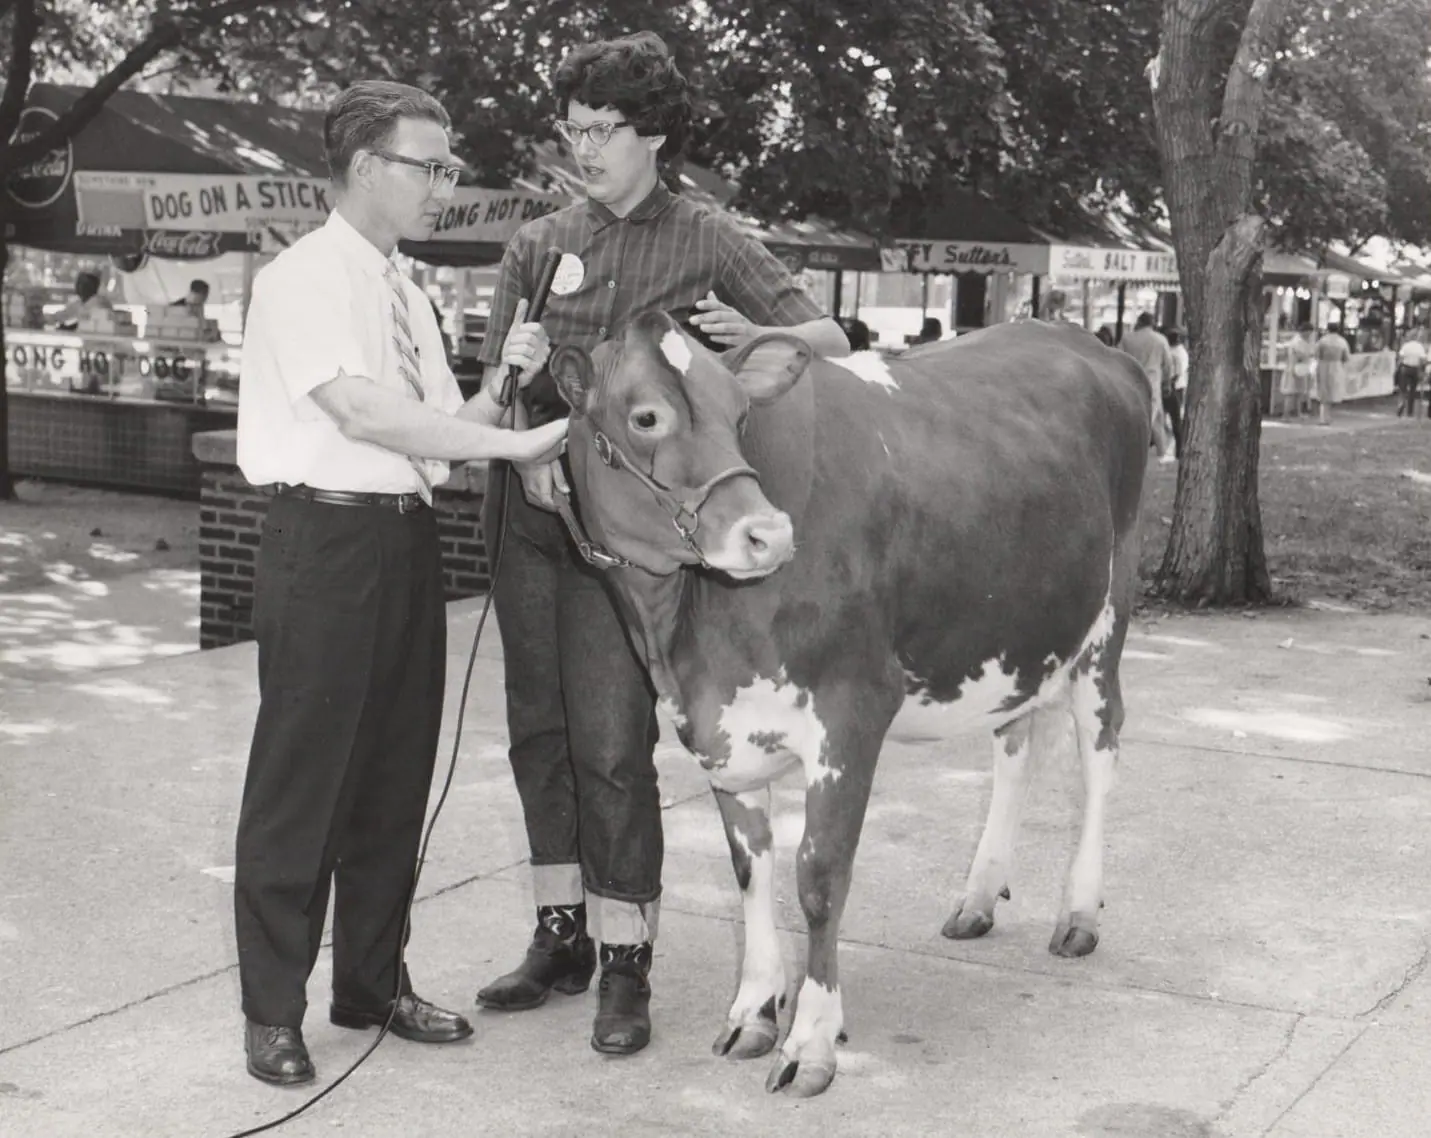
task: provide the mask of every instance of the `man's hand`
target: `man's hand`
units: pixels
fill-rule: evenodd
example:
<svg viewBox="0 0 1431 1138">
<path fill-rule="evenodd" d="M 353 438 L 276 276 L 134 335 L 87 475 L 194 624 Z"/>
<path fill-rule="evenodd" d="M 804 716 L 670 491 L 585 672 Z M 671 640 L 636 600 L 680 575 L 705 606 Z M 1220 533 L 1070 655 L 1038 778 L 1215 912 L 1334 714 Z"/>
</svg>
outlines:
<svg viewBox="0 0 1431 1138">
<path fill-rule="evenodd" d="M 550 340 L 539 322 L 524 322 L 528 308 L 528 302 L 524 297 L 518 301 L 511 326 L 504 343 L 501 361 L 503 365 L 515 365 L 520 369 L 519 384 L 523 388 L 529 384 L 545 363 L 550 354 Z"/>
<path fill-rule="evenodd" d="M 712 340 L 727 347 L 740 343 L 764 331 L 737 311 L 718 299 L 712 289 L 706 297 L 696 301 L 695 308 L 702 310 L 690 316 L 690 323 L 696 326 Z"/>
<path fill-rule="evenodd" d="M 510 437 L 503 440 L 508 452 L 502 456 L 519 465 L 548 464 L 553 462 L 565 449 L 568 420 L 563 418 L 541 426 L 519 431 L 508 432 Z"/>
<path fill-rule="evenodd" d="M 544 510 L 555 512 L 557 508 L 557 494 L 569 494 L 569 490 L 559 461 L 552 461 L 542 465 L 520 465 L 516 467 L 522 481 L 524 495 L 529 503 Z"/>
</svg>

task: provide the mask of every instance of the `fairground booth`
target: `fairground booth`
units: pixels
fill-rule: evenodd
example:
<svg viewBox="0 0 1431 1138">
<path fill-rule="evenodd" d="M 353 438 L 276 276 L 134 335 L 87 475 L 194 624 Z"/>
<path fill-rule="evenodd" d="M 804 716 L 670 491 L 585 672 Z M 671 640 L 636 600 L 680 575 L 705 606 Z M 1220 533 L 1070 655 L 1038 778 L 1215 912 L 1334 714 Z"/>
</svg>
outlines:
<svg viewBox="0 0 1431 1138">
<path fill-rule="evenodd" d="M 4 235 L 12 251 L 4 291 L 6 381 L 9 399 L 11 469 L 18 474 L 189 494 L 197 493 L 199 470 L 191 450 L 191 435 L 234 426 L 243 316 L 256 269 L 303 233 L 323 223 L 331 206 L 319 114 L 226 100 L 121 91 L 75 139 L 12 179 L 5 196 Z M 521 223 L 564 205 L 582 191 L 555 144 L 539 148 L 540 164 L 549 184 L 521 182 L 506 190 L 459 185 L 431 241 L 400 247 L 441 318 L 460 383 L 471 393 L 480 374 L 476 362 L 502 249 Z M 879 269 L 880 253 L 874 241 L 812 222 L 761 228 L 746 218 L 746 225 L 828 302 L 839 303 L 839 270 Z M 18 136 L 32 136 L 82 93 L 82 88 L 37 84 L 24 113 Z M 710 173 L 689 165 L 681 175 L 683 192 L 725 204 L 734 188 Z M 94 296 L 81 305 L 75 287 L 82 273 L 98 281 Z M 189 286 L 198 281 L 208 292 L 198 305 Z"/>
</svg>

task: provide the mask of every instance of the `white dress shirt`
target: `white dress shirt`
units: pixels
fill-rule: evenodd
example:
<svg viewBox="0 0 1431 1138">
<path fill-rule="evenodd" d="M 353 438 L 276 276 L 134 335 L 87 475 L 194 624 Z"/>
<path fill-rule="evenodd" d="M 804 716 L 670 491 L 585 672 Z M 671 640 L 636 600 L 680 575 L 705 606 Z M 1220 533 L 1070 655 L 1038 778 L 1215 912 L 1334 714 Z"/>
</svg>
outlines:
<svg viewBox="0 0 1431 1138">
<path fill-rule="evenodd" d="M 334 210 L 324 226 L 302 237 L 256 275 L 245 329 L 241 363 L 237 433 L 237 463 L 245 478 L 254 486 L 280 482 L 338 491 L 396 493 L 417 492 L 420 480 L 407 455 L 372 444 L 348 440 L 310 395 L 313 389 L 343 373 L 368 378 L 406 398 L 417 398 L 400 374 L 391 312 L 392 292 L 382 275 L 391 261 Z M 454 414 L 465 402 L 447 361 L 437 320 L 426 295 L 404 275 L 412 334 L 419 359 L 426 404 Z M 425 469 L 434 486 L 448 480 L 449 463 L 428 459 Z"/>
</svg>

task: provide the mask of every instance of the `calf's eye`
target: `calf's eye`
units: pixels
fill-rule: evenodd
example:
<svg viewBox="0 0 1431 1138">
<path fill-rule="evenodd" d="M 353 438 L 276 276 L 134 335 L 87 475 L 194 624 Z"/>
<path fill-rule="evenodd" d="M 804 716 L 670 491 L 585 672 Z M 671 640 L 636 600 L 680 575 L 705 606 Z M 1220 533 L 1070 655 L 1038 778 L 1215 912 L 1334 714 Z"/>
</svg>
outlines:
<svg viewBox="0 0 1431 1138">
<path fill-rule="evenodd" d="M 653 411 L 647 410 L 638 412 L 633 415 L 633 422 L 638 429 L 650 431 L 658 425 L 658 415 Z"/>
</svg>

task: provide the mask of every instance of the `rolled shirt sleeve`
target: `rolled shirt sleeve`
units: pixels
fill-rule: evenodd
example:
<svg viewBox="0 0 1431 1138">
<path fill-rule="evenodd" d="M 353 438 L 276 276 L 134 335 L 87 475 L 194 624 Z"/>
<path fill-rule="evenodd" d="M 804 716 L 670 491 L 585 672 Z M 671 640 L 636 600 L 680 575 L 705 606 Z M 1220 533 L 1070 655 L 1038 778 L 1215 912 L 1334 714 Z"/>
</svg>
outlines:
<svg viewBox="0 0 1431 1138">
<path fill-rule="evenodd" d="M 717 243 L 719 262 L 719 279 L 727 301 L 747 319 L 758 325 L 773 325 L 787 327 L 824 317 L 825 313 L 795 280 L 787 267 L 756 238 L 742 231 L 732 218 L 724 215 L 713 215 L 711 220 L 717 227 Z"/>
</svg>

